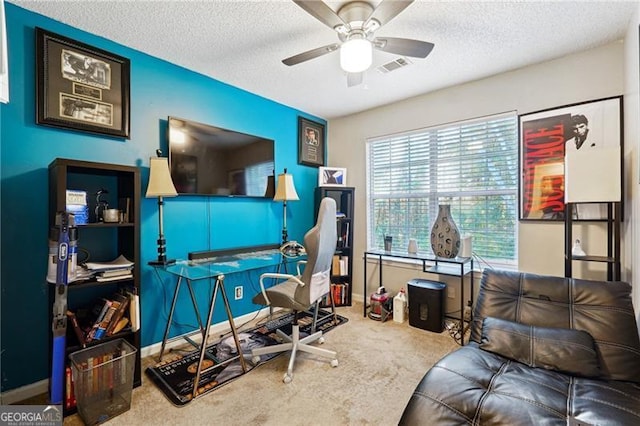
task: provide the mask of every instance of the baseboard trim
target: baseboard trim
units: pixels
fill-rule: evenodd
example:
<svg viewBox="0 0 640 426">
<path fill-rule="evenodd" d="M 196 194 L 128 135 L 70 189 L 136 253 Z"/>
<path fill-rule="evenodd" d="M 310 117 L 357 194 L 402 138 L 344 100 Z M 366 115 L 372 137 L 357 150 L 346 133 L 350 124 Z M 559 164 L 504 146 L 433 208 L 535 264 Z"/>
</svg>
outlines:
<svg viewBox="0 0 640 426">
<path fill-rule="evenodd" d="M 11 390 L 4 392 L 0 395 L 0 405 L 7 405 L 14 404 L 39 395 L 44 394 L 49 392 L 49 379 L 45 379 Z"/>
<path fill-rule="evenodd" d="M 14 404 L 49 392 L 49 379 L 48 378 L 4 392 L 0 393 L 0 405 L 5 405 Z M 269 308 L 264 308 L 260 310 L 235 318 L 236 325 L 255 319 L 262 319 L 270 314 Z M 140 353 L 142 358 L 160 353 L 161 346 L 160 342 L 141 348 Z M 210 326 L 210 336 L 227 332 L 230 330 L 227 320 Z M 192 335 L 194 333 L 185 333 L 185 334 L 171 338 L 167 343 L 165 350 L 185 344 L 183 337 Z M 202 339 L 201 335 L 198 330 L 191 338 L 194 341 L 199 343 Z M 280 311 L 280 308 L 275 308 L 274 312 Z"/>
</svg>

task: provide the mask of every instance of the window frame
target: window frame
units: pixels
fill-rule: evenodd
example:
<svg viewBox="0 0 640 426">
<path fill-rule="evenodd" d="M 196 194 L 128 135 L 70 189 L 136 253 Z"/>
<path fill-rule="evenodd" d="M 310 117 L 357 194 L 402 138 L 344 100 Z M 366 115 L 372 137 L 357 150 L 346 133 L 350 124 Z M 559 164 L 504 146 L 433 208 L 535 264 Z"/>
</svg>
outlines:
<svg viewBox="0 0 640 426">
<path fill-rule="evenodd" d="M 372 217 L 376 200 L 384 199 L 389 200 L 419 198 L 427 200 L 426 204 L 430 218 L 429 231 L 437 214 L 438 201 L 445 197 L 450 197 L 456 201 L 451 203 L 453 211 L 456 202 L 462 210 L 466 197 L 486 197 L 487 202 L 499 197 L 510 197 L 511 199 L 504 202 L 509 219 L 513 221 L 513 240 L 506 247 L 510 248 L 513 243 L 513 258 L 494 258 L 486 259 L 474 249 L 474 257 L 477 261 L 476 265 L 483 264 L 513 269 L 518 267 L 518 228 L 519 172 L 518 116 L 516 110 L 502 113 L 464 120 L 381 136 L 369 137 L 365 139 L 366 187 L 366 244 L 367 250 L 382 248 L 381 242 L 374 240 L 379 232 L 374 230 L 374 221 Z M 375 143 L 404 143 L 408 152 L 413 137 L 418 139 L 418 143 L 427 141 L 431 156 L 424 160 L 426 167 L 432 167 L 438 160 L 433 151 L 437 151 L 439 144 L 446 136 L 440 136 L 444 133 L 458 131 L 459 135 L 442 147 L 450 147 L 463 142 L 468 137 L 469 127 L 485 125 L 489 128 L 484 130 L 488 135 L 492 125 L 496 125 L 505 120 L 509 121 L 498 135 L 512 138 L 512 145 L 508 154 L 503 157 L 509 164 L 503 171 L 509 176 L 510 183 L 505 187 L 490 187 L 452 190 L 432 189 L 437 184 L 437 173 L 429 173 L 430 188 L 426 190 L 404 192 L 373 198 L 372 166 L 373 168 L 372 150 Z M 415 231 L 406 218 L 403 223 L 406 229 Z M 410 159 L 402 164 L 405 168 L 415 164 Z M 492 156 L 488 151 L 481 160 L 485 161 Z M 420 251 L 432 251 L 430 247 L 421 247 Z M 480 199 L 471 199 L 476 204 Z M 464 154 L 458 158 L 465 158 Z M 484 235 L 492 231 L 485 231 Z M 456 183 L 460 185 L 460 179 Z M 441 166 L 445 163 L 440 161 Z"/>
</svg>

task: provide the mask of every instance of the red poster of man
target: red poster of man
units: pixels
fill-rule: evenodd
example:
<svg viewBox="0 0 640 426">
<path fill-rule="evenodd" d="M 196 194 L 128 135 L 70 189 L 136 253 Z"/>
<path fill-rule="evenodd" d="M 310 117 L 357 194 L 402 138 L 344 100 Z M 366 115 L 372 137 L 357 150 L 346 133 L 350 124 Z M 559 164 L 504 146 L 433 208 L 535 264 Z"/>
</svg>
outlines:
<svg viewBox="0 0 640 426">
<path fill-rule="evenodd" d="M 523 174 L 522 187 L 522 208 L 523 218 L 530 219 L 564 219 L 564 156 L 567 124 L 572 117 L 566 114 L 528 121 L 522 124 L 523 157 L 522 170 Z"/>
<path fill-rule="evenodd" d="M 582 161 L 594 161 L 586 158 L 601 158 L 587 153 L 597 150 L 611 150 L 611 147 L 622 147 L 621 121 L 622 97 L 613 97 L 520 115 L 520 163 L 521 169 L 520 192 L 520 220 L 565 220 L 565 159 L 568 154 L 573 158 L 580 157 Z M 598 219 L 603 217 L 602 203 L 578 203 L 572 213 L 575 219 Z M 586 164 L 587 167 L 602 167 L 602 164 Z"/>
</svg>

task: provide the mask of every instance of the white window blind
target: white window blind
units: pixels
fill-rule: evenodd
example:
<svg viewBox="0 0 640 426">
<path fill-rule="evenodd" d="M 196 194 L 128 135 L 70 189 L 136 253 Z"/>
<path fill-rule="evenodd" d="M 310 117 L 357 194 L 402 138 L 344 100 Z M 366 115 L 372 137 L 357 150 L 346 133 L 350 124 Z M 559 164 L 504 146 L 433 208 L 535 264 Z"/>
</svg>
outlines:
<svg viewBox="0 0 640 426">
<path fill-rule="evenodd" d="M 409 238 L 416 238 L 420 251 L 431 252 L 430 231 L 437 214 L 439 204 L 450 204 L 453 218 L 461 233 L 473 236 L 473 254 L 491 263 L 513 265 L 517 262 L 518 151 L 517 116 L 514 112 L 387 136 L 367 139 L 367 235 L 369 248 L 383 248 L 384 234 L 393 236 L 393 249 L 403 250 L 407 248 Z"/>
</svg>

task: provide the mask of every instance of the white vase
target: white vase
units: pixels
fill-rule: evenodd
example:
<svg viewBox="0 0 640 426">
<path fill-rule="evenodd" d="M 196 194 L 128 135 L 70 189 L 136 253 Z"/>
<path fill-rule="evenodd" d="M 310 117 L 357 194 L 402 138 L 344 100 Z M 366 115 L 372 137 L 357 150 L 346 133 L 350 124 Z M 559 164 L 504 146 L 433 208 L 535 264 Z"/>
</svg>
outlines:
<svg viewBox="0 0 640 426">
<path fill-rule="evenodd" d="M 416 239 L 410 237 L 407 250 L 409 254 L 416 254 L 418 251 L 418 247 Z"/>
</svg>

